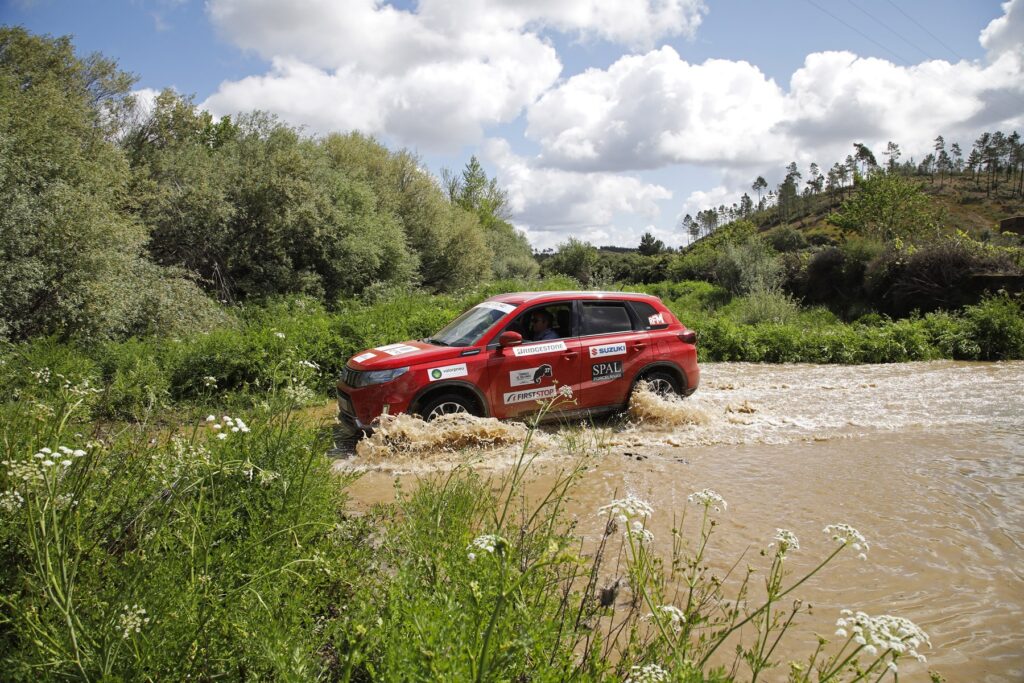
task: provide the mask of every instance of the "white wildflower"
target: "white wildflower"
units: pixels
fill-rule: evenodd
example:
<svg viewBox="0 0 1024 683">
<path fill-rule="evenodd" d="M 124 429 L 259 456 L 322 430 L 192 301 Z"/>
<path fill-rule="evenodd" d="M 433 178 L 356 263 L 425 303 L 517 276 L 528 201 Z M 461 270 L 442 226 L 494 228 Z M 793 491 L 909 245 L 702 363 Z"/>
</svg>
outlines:
<svg viewBox="0 0 1024 683">
<path fill-rule="evenodd" d="M 846 618 L 849 623 L 854 624 L 852 630 L 857 634 L 853 641 L 864 647 L 865 651 L 874 656 L 881 651 L 883 655 L 890 652 L 897 656 L 906 654 L 920 661 L 925 661 L 923 656 L 916 651 L 921 644 L 931 645 L 928 635 L 910 620 L 901 617 L 886 615 L 873 617 L 863 612 L 857 612 Z"/>
<path fill-rule="evenodd" d="M 636 666 L 631 667 L 629 675 L 624 683 L 662 683 L 670 681 L 669 672 L 656 664 L 649 664 L 642 666 Z"/>
<path fill-rule="evenodd" d="M 217 438 L 222 440 L 228 438 L 228 431 L 233 434 L 240 433 L 247 433 L 251 430 L 241 418 L 234 418 L 228 415 L 224 415 L 219 421 L 215 416 L 211 415 L 206 419 L 208 426 L 217 433 Z"/>
<path fill-rule="evenodd" d="M 778 554 L 784 557 L 789 550 L 800 550 L 799 540 L 793 532 L 785 529 L 777 528 L 774 538 L 779 544 Z M 771 547 L 775 544 L 773 543 L 768 546 Z"/>
<path fill-rule="evenodd" d="M 669 624 L 673 631 L 677 632 L 681 630 L 686 621 L 685 615 L 683 611 L 674 605 L 662 605 L 657 608 L 656 612 L 669 620 Z M 652 613 L 651 617 L 655 617 Z"/>
<path fill-rule="evenodd" d="M 835 636 L 842 638 L 844 638 L 848 636 L 848 635 L 845 629 L 841 628 L 840 628 L 835 631 Z"/>
<path fill-rule="evenodd" d="M 505 539 L 495 534 L 487 534 L 476 537 L 467 547 L 468 555 L 474 555 L 470 560 L 475 559 L 474 549 L 492 554 L 496 551 L 500 554 L 502 554 L 507 543 Z"/>
<path fill-rule="evenodd" d="M 625 533 L 626 536 L 631 538 L 642 544 L 648 544 L 654 541 L 653 533 L 647 529 L 641 521 L 636 520 L 632 522 L 631 527 L 627 527 Z"/>
<path fill-rule="evenodd" d="M 204 386 L 208 388 L 217 388 L 217 379 L 212 376 L 204 376 L 203 379 Z"/>
<path fill-rule="evenodd" d="M 24 499 L 20 493 L 16 490 L 7 490 L 0 493 L 0 508 L 9 513 L 12 513 L 19 509 L 24 504 Z"/>
<path fill-rule="evenodd" d="M 887 668 L 895 673 L 898 672 L 898 668 L 895 662 L 891 661 L 887 663 Z"/>
<path fill-rule="evenodd" d="M 146 610 L 135 604 L 130 607 L 126 604 L 122 613 L 119 618 L 119 623 L 122 630 L 122 637 L 126 639 L 130 638 L 133 634 L 140 633 L 143 626 L 149 623 L 150 619 L 146 614 Z"/>
<path fill-rule="evenodd" d="M 573 392 L 570 386 L 564 385 L 558 388 L 558 395 L 565 398 L 569 399 L 573 399 Z"/>
<path fill-rule="evenodd" d="M 320 366 L 316 363 L 312 361 L 304 360 L 300 360 L 297 364 L 301 367 L 308 368 L 316 371 L 320 371 Z"/>
<path fill-rule="evenodd" d="M 650 517 L 653 512 L 652 507 L 646 502 L 630 494 L 626 499 L 617 499 L 608 504 L 599 508 L 598 513 L 602 515 L 609 514 L 618 517 L 622 522 L 627 521 L 621 517 L 628 519 L 636 517 L 641 517 L 645 518 Z"/>
<path fill-rule="evenodd" d="M 284 333 L 280 332 L 274 332 L 274 336 L 278 338 L 279 339 L 284 339 L 286 335 Z"/>
<path fill-rule="evenodd" d="M 727 503 L 719 494 L 708 488 L 706 488 L 687 497 L 689 501 L 707 508 L 712 508 L 717 512 L 727 509 Z"/>
<path fill-rule="evenodd" d="M 856 529 L 849 525 L 844 523 L 827 525 L 823 530 L 825 534 L 830 535 L 832 539 L 841 545 L 851 544 L 855 550 L 861 550 L 868 551 L 870 546 L 863 535 Z M 858 557 L 863 556 L 863 560 L 867 557 L 862 552 Z"/>
</svg>

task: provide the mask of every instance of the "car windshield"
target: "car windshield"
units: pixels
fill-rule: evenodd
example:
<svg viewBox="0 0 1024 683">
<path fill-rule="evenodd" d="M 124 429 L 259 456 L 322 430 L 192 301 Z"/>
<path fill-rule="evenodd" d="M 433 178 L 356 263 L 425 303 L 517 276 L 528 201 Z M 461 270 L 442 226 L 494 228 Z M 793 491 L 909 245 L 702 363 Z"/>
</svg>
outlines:
<svg viewBox="0 0 1024 683">
<path fill-rule="evenodd" d="M 464 313 L 436 334 L 424 341 L 440 345 L 462 347 L 476 344 L 488 330 L 508 313 L 515 310 L 515 306 L 499 302 L 486 301 L 472 308 Z"/>
</svg>

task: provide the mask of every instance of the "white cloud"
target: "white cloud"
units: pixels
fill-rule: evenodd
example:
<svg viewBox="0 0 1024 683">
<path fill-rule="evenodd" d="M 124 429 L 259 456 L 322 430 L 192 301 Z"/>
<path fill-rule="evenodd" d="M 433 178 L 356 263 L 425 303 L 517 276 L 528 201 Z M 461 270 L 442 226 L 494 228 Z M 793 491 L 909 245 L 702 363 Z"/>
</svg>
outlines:
<svg viewBox="0 0 1024 683">
<path fill-rule="evenodd" d="M 843 51 L 812 53 L 792 76 L 786 90 L 745 61 L 709 60 L 697 65 L 686 62 L 669 46 L 641 55 L 624 56 L 605 69 L 590 69 L 551 88 L 528 111 L 527 136 L 541 145 L 543 163 L 562 169 L 615 171 L 657 168 L 674 164 L 698 164 L 735 169 L 776 169 L 791 160 L 828 164 L 845 157 L 854 141 L 882 147 L 891 139 L 913 154 L 929 151 L 935 135 L 973 137 L 985 129 L 1021 125 L 1024 97 L 1024 0 L 1012 0 L 1003 5 L 1005 15 L 991 22 L 979 37 L 990 58 L 984 62 L 932 60 L 908 67 Z"/>
<path fill-rule="evenodd" d="M 778 137 L 770 134 L 771 127 L 783 116 L 784 96 L 780 88 L 756 67 L 743 61 L 711 60 L 694 66 L 681 59 L 675 50 L 667 46 L 644 55 L 623 57 L 606 70 L 591 69 L 550 90 L 529 110 L 527 135 L 543 146 L 545 163 L 567 168 L 615 170 L 659 167 L 671 163 L 750 164 L 778 158 Z"/>
<path fill-rule="evenodd" d="M 641 235 L 660 214 L 658 202 L 672 198 L 671 191 L 659 185 L 645 182 L 633 176 L 598 172 L 587 173 L 538 167 L 528 159 L 514 153 L 506 140 L 490 139 L 482 146 L 483 159 L 497 168 L 496 178 L 509 194 L 509 203 L 518 227 L 524 229 L 534 246 L 540 248 L 553 247 L 571 235 L 598 244 L 638 244 Z M 645 227 L 621 227 L 617 221 L 625 215 L 642 217 Z"/>
<path fill-rule="evenodd" d="M 980 34 L 979 42 L 989 53 L 990 59 L 1009 52 L 1016 53 L 1019 57 L 1024 55 L 1024 0 L 1010 0 L 1002 4 L 1004 14 L 990 22 Z"/>
<path fill-rule="evenodd" d="M 445 0 L 423 0 L 412 13 L 372 0 L 304 0 L 284 4 L 276 0 L 209 0 L 208 15 L 226 39 L 273 62 L 270 73 L 223 84 L 203 105 L 218 115 L 259 107 L 318 132 L 356 129 L 366 133 L 390 136 L 402 143 L 430 149 L 452 149 L 481 139 L 483 127 L 512 121 L 558 79 L 562 66 L 554 49 L 537 31 L 548 27 L 630 44 L 647 45 L 664 36 L 692 35 L 705 11 L 702 0 L 651 0 L 647 2 L 587 0 L 559 2 L 495 0 L 456 4 Z"/>
</svg>

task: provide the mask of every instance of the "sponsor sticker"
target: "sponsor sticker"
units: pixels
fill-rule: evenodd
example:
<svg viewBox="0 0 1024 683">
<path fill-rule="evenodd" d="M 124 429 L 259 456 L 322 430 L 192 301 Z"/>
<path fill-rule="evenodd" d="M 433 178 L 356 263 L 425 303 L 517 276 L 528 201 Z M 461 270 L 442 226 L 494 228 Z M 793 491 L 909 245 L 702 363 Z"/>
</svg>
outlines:
<svg viewBox="0 0 1024 683">
<path fill-rule="evenodd" d="M 648 317 L 649 325 L 659 325 L 666 324 L 663 313 L 658 313 Z"/>
<path fill-rule="evenodd" d="M 477 307 L 497 310 L 507 314 L 515 310 L 516 306 L 501 302 L 492 302 L 486 301 L 479 304 Z"/>
<path fill-rule="evenodd" d="M 447 379 L 467 376 L 468 372 L 466 363 L 461 364 L 432 368 L 427 371 L 429 382 L 438 381 L 443 379 Z"/>
<path fill-rule="evenodd" d="M 537 367 L 514 370 L 509 373 L 510 385 L 514 387 L 535 384 L 539 384 L 547 377 L 549 378 L 553 376 L 551 364 L 544 364 Z"/>
<path fill-rule="evenodd" d="M 566 351 L 566 346 L 564 341 L 552 341 L 552 342 L 532 344 L 513 347 L 513 352 L 516 357 L 520 357 L 544 354 L 559 351 Z"/>
<path fill-rule="evenodd" d="M 511 404 L 534 401 L 550 398 L 553 398 L 556 394 L 556 388 L 552 386 L 511 392 L 504 394 L 504 404 Z"/>
<path fill-rule="evenodd" d="M 622 343 L 610 344 L 589 347 L 589 352 L 590 358 L 600 358 L 621 355 L 626 355 L 626 345 L 623 341 Z"/>
<path fill-rule="evenodd" d="M 607 362 L 597 363 L 592 365 L 592 381 L 596 383 L 608 381 L 623 377 L 622 361 L 611 361 Z"/>
<path fill-rule="evenodd" d="M 407 344 L 398 343 L 380 347 L 376 347 L 375 350 L 381 351 L 389 355 L 394 356 L 401 355 L 407 353 L 418 351 L 418 348 Z"/>
<path fill-rule="evenodd" d="M 362 363 L 370 359 L 375 357 L 375 354 L 371 352 L 368 352 L 355 356 L 352 360 L 357 363 Z"/>
</svg>

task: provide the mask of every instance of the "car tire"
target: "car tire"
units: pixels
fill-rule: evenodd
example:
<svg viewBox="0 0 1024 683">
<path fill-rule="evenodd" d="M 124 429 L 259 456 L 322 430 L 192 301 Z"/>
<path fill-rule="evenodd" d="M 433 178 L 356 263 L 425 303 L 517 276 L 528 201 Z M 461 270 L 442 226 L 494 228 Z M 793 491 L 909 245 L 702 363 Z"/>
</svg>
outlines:
<svg viewBox="0 0 1024 683">
<path fill-rule="evenodd" d="M 682 396 L 682 391 L 677 378 L 667 371 L 659 370 L 655 370 L 650 372 L 645 373 L 638 381 L 646 381 L 654 392 L 660 396 Z"/>
<path fill-rule="evenodd" d="M 438 395 L 424 403 L 419 413 L 425 421 L 429 422 L 445 414 L 463 413 L 477 415 L 476 402 L 461 394 L 447 393 Z"/>
</svg>

